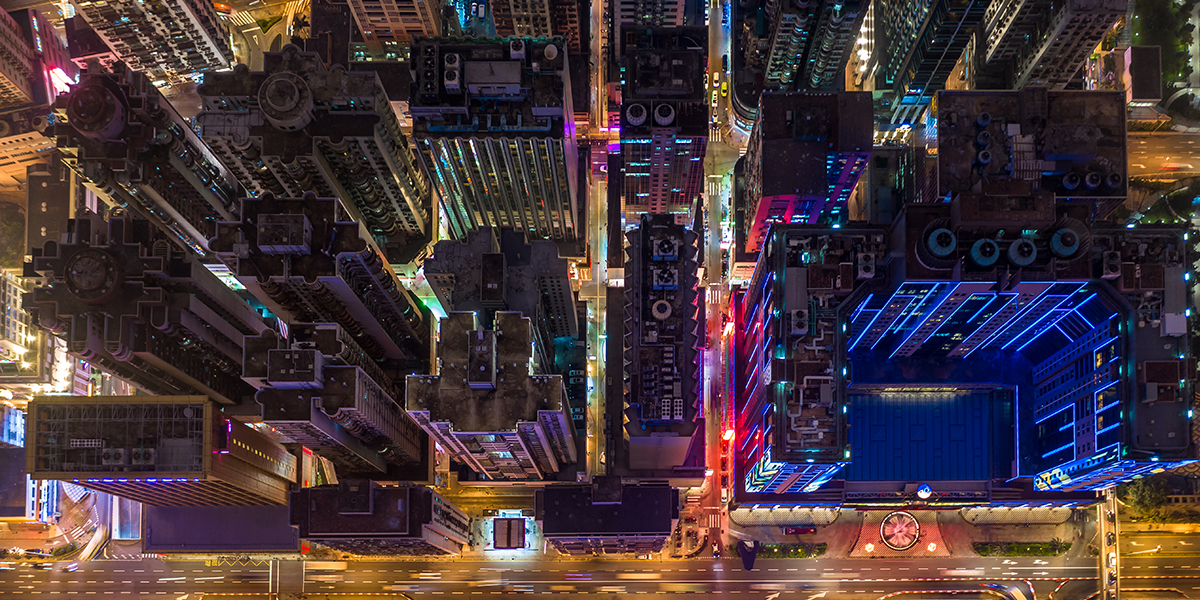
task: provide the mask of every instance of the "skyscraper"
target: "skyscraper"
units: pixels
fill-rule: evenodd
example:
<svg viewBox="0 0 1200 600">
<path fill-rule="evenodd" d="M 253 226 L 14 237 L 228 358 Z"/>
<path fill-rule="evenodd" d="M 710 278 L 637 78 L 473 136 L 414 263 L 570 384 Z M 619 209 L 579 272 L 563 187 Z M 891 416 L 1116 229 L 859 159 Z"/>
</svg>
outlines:
<svg viewBox="0 0 1200 600">
<path fill-rule="evenodd" d="M 631 43 L 626 44 L 624 75 L 626 82 L 622 93 L 621 152 L 625 162 L 624 190 L 626 214 L 647 213 L 689 213 L 703 192 L 704 174 L 703 161 L 707 146 L 709 123 L 704 72 L 706 68 L 707 30 L 696 27 L 630 32 Z"/>
<path fill-rule="evenodd" d="M 749 251 L 758 251 L 772 223 L 839 223 L 847 218 L 846 203 L 867 164 L 871 149 L 872 126 L 869 94 L 856 92 L 833 93 L 763 93 L 746 152 L 746 246 Z"/>
<path fill-rule="evenodd" d="M 831 90 L 835 88 L 848 57 L 844 55 L 858 31 L 867 7 L 865 2 L 854 0 L 847 2 L 822 1 L 814 2 L 802 2 L 795 0 L 767 0 L 763 3 L 764 35 L 770 41 L 764 61 L 764 91 L 788 91 L 794 89 Z"/>
<path fill-rule="evenodd" d="M 0 40 L 0 109 L 17 107 L 34 102 L 33 79 L 35 72 L 35 63 L 34 50 L 26 40 L 20 25 L 9 13 L 0 10 Z"/>
<path fill-rule="evenodd" d="M 422 305 L 402 286 L 382 256 L 367 242 L 361 224 L 340 219 L 337 199 L 315 197 L 311 192 L 300 198 L 279 198 L 270 192 L 240 201 L 241 222 L 220 223 L 219 234 L 211 242 L 213 249 L 233 264 L 235 277 L 274 314 L 290 322 L 336 323 L 349 332 L 371 361 L 395 360 L 421 371 L 428 356 L 429 331 Z"/>
<path fill-rule="evenodd" d="M 614 6 L 614 38 L 617 42 L 617 51 L 623 48 L 625 31 L 643 28 L 664 28 L 681 27 L 685 25 L 685 18 L 686 0 L 621 0 Z"/>
<path fill-rule="evenodd" d="M 534 356 L 541 373 L 552 373 L 555 354 L 554 339 L 563 337 L 576 338 L 579 334 L 577 304 L 571 286 L 568 261 L 561 257 L 556 243 L 544 240 L 528 241 L 525 235 L 515 230 L 487 228 L 471 231 L 464 240 L 442 240 L 435 245 L 432 256 L 423 263 L 424 274 L 445 312 L 478 312 L 483 322 L 490 322 L 496 312 L 509 311 L 518 312 L 530 319 L 533 326 Z"/>
<path fill-rule="evenodd" d="M 28 274 L 44 277 L 45 283 L 26 296 L 25 308 L 32 311 L 39 326 L 64 339 L 69 353 L 121 377 L 149 393 L 169 395 L 203 394 L 222 404 L 238 404 L 254 390 L 240 378 L 244 336 L 257 334 L 267 328 L 260 315 L 205 267 L 194 254 L 177 250 L 146 221 L 111 217 L 106 225 L 97 219 L 75 219 L 68 241 L 47 243 L 41 255 L 35 255 Z"/>
<path fill-rule="evenodd" d="M 473 312 L 454 312 L 440 323 L 440 371 L 434 375 L 412 375 L 407 378 L 406 399 L 407 410 L 420 426 L 456 460 L 465 464 L 484 480 L 551 480 L 577 458 L 576 439 L 567 406 L 562 376 L 556 375 L 532 375 L 530 362 L 532 326 L 529 319 L 515 312 L 496 313 L 494 329 L 484 329 Z"/>
<path fill-rule="evenodd" d="M 930 2 L 911 2 L 907 0 L 878 0 L 875 9 L 875 48 L 879 56 L 875 87 L 882 102 L 876 110 L 882 122 L 895 124 L 916 123 L 926 110 L 935 92 L 944 88 L 946 80 L 975 33 L 980 30 L 988 3 L 971 0 L 934 0 Z"/>
<path fill-rule="evenodd" d="M 744 295 L 736 300 L 734 351 L 736 356 L 737 422 L 735 443 L 740 489 L 753 494 L 813 493 L 835 476 L 852 458 L 846 438 L 844 401 L 846 332 L 838 324 L 855 290 L 875 281 L 877 263 L 887 259 L 887 244 L 885 228 L 845 227 L 836 230 L 826 226 L 782 224 L 773 228 L 761 247 L 753 277 Z"/>
<path fill-rule="evenodd" d="M 410 104 L 418 153 L 438 190 L 452 236 L 459 239 L 476 227 L 512 227 L 528 234 L 531 239 L 550 239 L 560 243 L 565 255 L 581 256 L 584 236 L 576 192 L 578 160 L 574 128 L 571 90 L 562 38 L 451 41 L 425 38 L 415 42 L 411 65 L 416 78 Z"/>
<path fill-rule="evenodd" d="M 50 127 L 52 108 L 46 105 L 37 105 L 28 108 L 18 109 L 0 114 L 0 187 L 12 189 L 27 186 L 28 167 L 48 162 L 55 149 L 55 140 L 50 134 L 52 130 Z"/>
<path fill-rule="evenodd" d="M 40 105 L 50 104 L 59 93 L 68 91 L 69 85 L 75 82 L 79 70 L 72 61 L 66 43 L 53 26 L 47 23 L 41 12 L 35 9 L 24 9 L 8 13 L 19 25 L 24 42 L 32 51 L 32 71 L 30 77 L 30 83 L 33 102 Z"/>
<path fill-rule="evenodd" d="M 440 3 L 433 0 L 348 0 L 350 9 L 368 51 L 382 59 L 391 54 L 393 60 L 417 37 L 442 35 L 443 18 Z"/>
<path fill-rule="evenodd" d="M 234 59 L 228 33 L 211 2 L 204 0 L 189 0 L 151 5 L 131 0 L 120 0 L 113 2 L 86 2 L 76 5 L 76 11 L 131 70 L 142 72 L 154 82 L 174 83 L 192 79 L 199 72 L 230 67 Z"/>
<path fill-rule="evenodd" d="M 1108 31 L 1127 11 L 1127 0 L 1071 0 L 1064 2 L 1053 2 L 1042 0 L 1002 0 L 989 5 L 984 24 L 982 46 L 978 62 L 982 72 L 977 77 L 984 88 L 1019 88 L 1029 85 L 1061 90 L 1073 79 Z"/>
<path fill-rule="evenodd" d="M 79 174 L 84 184 L 108 205 L 123 208 L 150 221 L 177 244 L 200 255 L 208 255 L 208 241 L 215 235 L 217 221 L 236 220 L 237 199 L 243 194 L 239 182 L 143 74 L 115 64 L 113 73 L 83 73 L 79 84 L 55 101 L 55 110 L 68 118 L 56 121 L 50 131 L 57 140 L 64 162 Z"/>
<path fill-rule="evenodd" d="M 491 10 L 497 34 L 503 37 L 550 37 L 555 33 L 552 28 L 553 15 L 551 5 L 551 0 L 495 0 L 488 5 Z"/>
<path fill-rule="evenodd" d="M 594 477 L 592 484 L 576 485 L 553 485 L 536 491 L 537 518 L 546 539 L 560 553 L 577 556 L 658 552 L 662 550 L 679 520 L 679 491 L 664 484 L 624 485 L 620 477 Z"/>
<path fill-rule="evenodd" d="M 338 484 L 300 489 L 292 493 L 291 524 L 298 529 L 300 538 L 313 541 L 330 548 L 362 555 L 396 555 L 459 554 L 469 541 L 471 518 L 447 499 L 429 488 L 409 485 L 383 487 L 367 480 L 341 480 Z"/>
<path fill-rule="evenodd" d="M 259 336 L 246 338 L 243 377 L 260 390 L 253 397 L 260 407 L 250 407 L 246 412 L 331 462 L 340 475 L 362 474 L 377 477 L 389 473 L 390 465 L 401 467 L 417 466 L 424 457 L 424 434 L 394 400 L 402 391 L 401 379 L 406 373 L 371 360 L 345 329 L 335 324 L 291 323 L 286 340 L 270 329 Z M 424 474 L 413 470 L 411 479 L 425 479 Z"/>
<path fill-rule="evenodd" d="M 225 167 L 234 172 L 252 192 L 298 197 L 311 190 L 320 197 L 339 198 L 353 220 L 367 226 L 373 245 L 383 251 L 388 262 L 398 266 L 414 261 L 432 236 L 434 223 L 429 186 L 410 151 L 378 76 L 373 72 L 349 72 L 337 65 L 327 70 L 320 56 L 288 45 L 282 52 L 264 54 L 264 72 L 208 73 L 198 91 L 204 100 L 205 111 L 196 117 L 201 133 Z"/>
<path fill-rule="evenodd" d="M 297 475 L 297 458 L 266 435 L 224 415 L 204 396 L 98 396 L 85 398 L 63 397 L 39 397 L 30 403 L 29 430 L 33 435 L 26 442 L 27 471 L 35 479 L 59 479 L 154 506 L 204 506 L 285 505 Z"/>
<path fill-rule="evenodd" d="M 624 401 L 636 409 L 637 420 L 643 427 L 694 420 L 699 404 L 696 357 L 698 319 L 696 244 L 697 235 L 665 215 L 643 215 L 638 227 L 627 233 L 629 258 L 626 263 L 626 342 L 625 369 L 629 387 Z"/>
</svg>

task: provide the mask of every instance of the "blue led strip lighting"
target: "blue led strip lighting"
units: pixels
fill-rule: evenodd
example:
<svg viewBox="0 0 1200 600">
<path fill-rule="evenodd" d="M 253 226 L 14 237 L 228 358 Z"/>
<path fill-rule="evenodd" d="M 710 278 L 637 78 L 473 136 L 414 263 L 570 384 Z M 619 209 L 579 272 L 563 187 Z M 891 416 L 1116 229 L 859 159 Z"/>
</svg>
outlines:
<svg viewBox="0 0 1200 600">
<path fill-rule="evenodd" d="M 1053 286 L 1048 286 L 1034 296 L 1026 306 L 1017 309 L 1015 313 L 1007 319 L 1008 324 L 1022 318 L 1030 311 L 1035 309 L 1039 304 L 1041 300 Z M 964 358 L 969 357 L 971 353 L 981 348 L 987 347 L 995 339 L 1007 331 L 1010 326 L 1006 324 L 997 328 L 994 332 L 965 355 Z M 1018 302 L 1022 294 L 1018 291 L 1012 302 Z"/>
<path fill-rule="evenodd" d="M 914 313 L 919 310 L 924 303 L 938 288 L 939 284 L 932 284 L 931 288 L 918 300 L 909 302 L 907 308 L 911 309 L 909 313 L 898 326 L 893 327 L 895 322 L 889 325 L 888 327 L 872 345 L 871 350 L 874 350 L 883 339 L 887 336 L 890 331 L 900 332 L 904 329 L 906 324 L 914 317 Z M 908 297 L 915 299 L 916 294 L 907 294 Z M 896 295 L 900 295 L 898 291 Z"/>
<path fill-rule="evenodd" d="M 954 296 L 955 292 L 962 283 L 955 283 L 949 291 L 933 309 L 925 314 L 921 322 L 916 325 L 902 343 L 898 345 L 894 351 L 889 355 L 889 360 L 895 357 L 897 352 L 904 348 L 912 338 L 930 319 L 934 317 L 945 303 Z M 934 288 L 935 291 L 940 288 L 942 284 L 937 284 Z M 928 334 L 931 335 L 936 332 L 936 328 Z"/>
<path fill-rule="evenodd" d="M 1037 319 L 1019 334 L 1002 346 L 1000 350 L 1004 350 L 1021 340 L 1029 331 L 1039 325 L 1043 322 L 1051 319 L 1055 312 L 1059 310 L 1061 306 L 1070 300 L 1074 293 L 1063 295 L 1061 300 L 1056 304 L 1041 317 Z M 1052 320 L 1056 323 L 1057 319 Z M 1035 304 L 1040 305 L 1040 302 Z"/>
<path fill-rule="evenodd" d="M 1059 447 L 1044 454 L 1042 456 L 1043 459 L 1047 458 L 1057 453 L 1068 449 L 1072 449 L 1075 445 L 1074 441 Z"/>
</svg>

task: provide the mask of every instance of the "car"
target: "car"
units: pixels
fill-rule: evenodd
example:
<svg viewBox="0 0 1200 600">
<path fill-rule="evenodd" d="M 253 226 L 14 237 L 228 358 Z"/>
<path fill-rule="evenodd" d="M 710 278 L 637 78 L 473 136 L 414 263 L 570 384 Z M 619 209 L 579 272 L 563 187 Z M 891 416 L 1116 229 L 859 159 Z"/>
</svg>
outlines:
<svg viewBox="0 0 1200 600">
<path fill-rule="evenodd" d="M 53 563 L 36 563 L 32 565 L 34 569 L 41 570 L 49 570 L 53 568 Z"/>
<path fill-rule="evenodd" d="M 721 81 L 720 92 L 722 97 L 726 97 L 728 94 L 728 86 L 727 81 Z"/>
<path fill-rule="evenodd" d="M 1116 544 L 1116 536 L 1115 532 L 1107 532 L 1106 539 L 1107 545 L 1111 546 Z"/>
<path fill-rule="evenodd" d="M 652 555 L 648 554 L 639 554 L 638 556 L 637 554 L 637 559 L 642 560 L 650 560 Z"/>
<path fill-rule="evenodd" d="M 714 542 L 712 545 L 712 558 L 720 558 L 720 549 L 718 543 Z"/>
<path fill-rule="evenodd" d="M 1107 511 L 1106 514 L 1106 521 L 1109 523 L 1115 523 L 1115 513 L 1112 511 Z"/>
<path fill-rule="evenodd" d="M 64 566 L 63 569 L 64 572 L 73 572 L 77 571 L 79 566 L 78 563 L 73 562 Z"/>
<path fill-rule="evenodd" d="M 0 571 L 7 571 L 14 570 L 13 563 L 9 562 L 0 562 Z"/>
<path fill-rule="evenodd" d="M 786 527 L 784 531 L 785 535 L 796 535 L 815 534 L 817 531 L 815 526 L 800 526 L 796 527 Z"/>
<path fill-rule="evenodd" d="M 578 376 L 583 376 L 585 371 L 581 370 L 570 370 L 568 374 L 568 375 L 573 377 Z"/>
<path fill-rule="evenodd" d="M 1117 556 L 1116 552 L 1110 552 L 1108 555 L 1108 564 L 1109 568 L 1115 569 L 1116 567 Z"/>
<path fill-rule="evenodd" d="M 568 383 L 573 385 L 578 384 L 583 384 L 585 380 L 581 377 L 572 377 L 568 379 Z"/>
<path fill-rule="evenodd" d="M 730 55 L 726 54 L 722 56 L 722 70 L 727 72 L 729 69 L 729 56 Z"/>
</svg>

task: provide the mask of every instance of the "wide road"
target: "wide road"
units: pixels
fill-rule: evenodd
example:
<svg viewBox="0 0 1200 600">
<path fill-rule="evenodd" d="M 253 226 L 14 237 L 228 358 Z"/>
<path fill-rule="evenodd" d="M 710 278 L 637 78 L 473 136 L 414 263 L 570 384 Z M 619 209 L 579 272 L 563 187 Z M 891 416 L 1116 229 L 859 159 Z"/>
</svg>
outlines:
<svg viewBox="0 0 1200 600">
<path fill-rule="evenodd" d="M 1128 136 L 1128 173 L 1130 177 L 1153 176 L 1175 177 L 1200 174 L 1200 134 L 1168 133 L 1139 133 L 1131 132 Z"/>
<path fill-rule="evenodd" d="M 749 572 L 736 560 L 613 560 L 595 561 L 503 560 L 377 561 L 350 563 L 347 571 L 316 574 L 310 571 L 302 591 L 307 594 L 375 593 L 400 591 L 413 595 L 514 596 L 530 593 L 620 598 L 658 594 L 690 593 L 764 599 L 776 593 L 785 598 L 811 598 L 823 591 L 839 598 L 875 599 L 894 592 L 913 590 L 977 590 L 982 582 L 1022 586 L 1032 584 L 1038 598 L 1048 598 L 1051 591 L 1063 585 L 1054 598 L 1083 599 L 1097 590 L 1097 566 L 1094 558 L 1040 560 L 1029 558 L 977 558 L 897 560 L 873 559 L 760 559 Z M 200 561 L 96 561 L 84 564 L 74 573 L 63 572 L 61 563 L 49 572 L 22 566 L 0 573 L 0 598 L 58 598 L 74 596 L 145 598 L 210 593 L 266 593 L 297 588 L 299 581 L 279 582 L 280 561 L 218 566 Z M 1123 559 L 1122 580 L 1123 589 L 1174 588 L 1194 597 L 1200 589 L 1200 556 L 1180 557 L 1141 555 Z"/>
</svg>

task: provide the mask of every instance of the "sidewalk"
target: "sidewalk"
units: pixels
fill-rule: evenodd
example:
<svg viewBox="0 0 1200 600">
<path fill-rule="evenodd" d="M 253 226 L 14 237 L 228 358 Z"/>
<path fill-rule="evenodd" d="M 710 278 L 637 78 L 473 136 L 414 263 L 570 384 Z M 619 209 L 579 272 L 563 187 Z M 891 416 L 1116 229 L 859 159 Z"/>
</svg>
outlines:
<svg viewBox="0 0 1200 600">
<path fill-rule="evenodd" d="M 924 522 L 922 536 L 929 535 L 931 540 L 939 534 L 951 557 L 961 558 L 976 557 L 973 544 L 1002 542 L 1013 543 L 1044 543 L 1056 538 L 1073 544 L 1066 556 L 1083 555 L 1093 533 L 1090 527 L 1091 520 L 1077 521 L 1073 514 L 1059 515 L 1061 522 L 1027 523 L 1020 522 L 977 524 L 968 521 L 960 510 L 934 511 L 934 522 Z M 827 525 L 817 525 L 815 534 L 786 536 L 781 525 L 773 523 L 746 524 L 730 519 L 731 534 L 725 539 L 726 544 L 736 543 L 739 539 L 756 540 L 766 544 L 827 544 L 823 558 L 850 558 L 860 541 L 864 520 L 868 514 L 887 511 L 864 511 L 843 508 L 835 521 Z M 931 525 L 936 527 L 937 531 L 923 532 Z M 1014 513 L 1014 518 L 1020 518 L 1020 514 Z M 1195 529 L 1200 532 L 1200 524 Z"/>
</svg>

